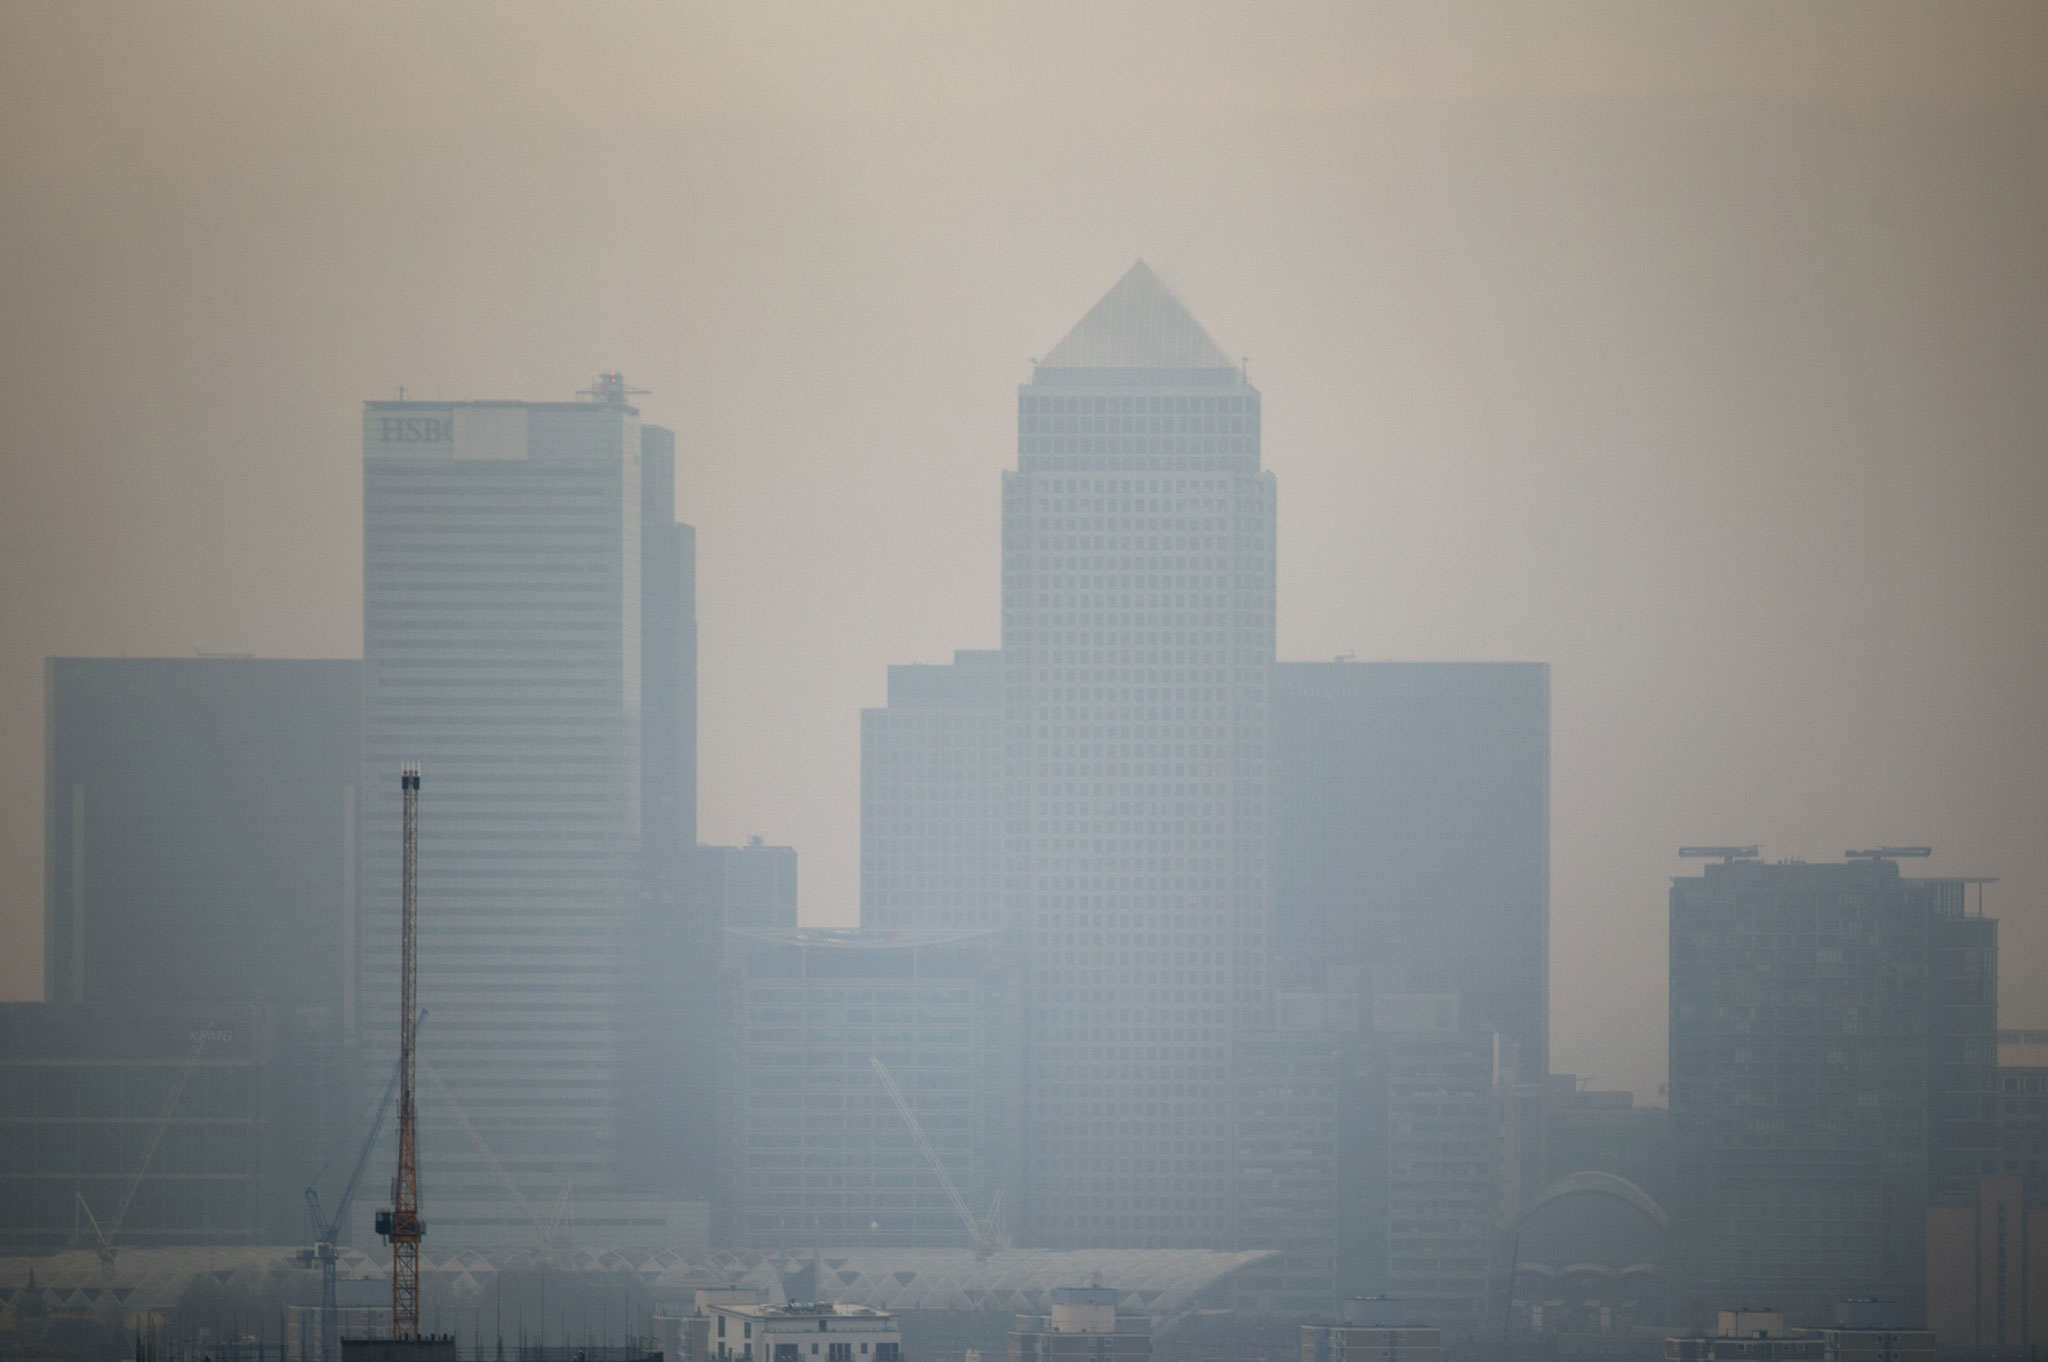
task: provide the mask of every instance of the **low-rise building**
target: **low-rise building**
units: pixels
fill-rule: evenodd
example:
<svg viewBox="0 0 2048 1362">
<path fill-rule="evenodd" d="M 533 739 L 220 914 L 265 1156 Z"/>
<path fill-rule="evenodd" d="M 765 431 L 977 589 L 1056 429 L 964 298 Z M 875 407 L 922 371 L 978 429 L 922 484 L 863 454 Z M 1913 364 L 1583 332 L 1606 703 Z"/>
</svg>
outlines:
<svg viewBox="0 0 2048 1362">
<path fill-rule="evenodd" d="M 1114 1288 L 1094 1286 L 1053 1288 L 1049 1315 L 1015 1315 L 1008 1341 L 1008 1362 L 1143 1362 L 1151 1356 L 1152 1347 L 1149 1315 L 1117 1313 L 1119 1294 Z"/>
<path fill-rule="evenodd" d="M 1338 1322 L 1327 1324 L 1303 1324 L 1300 1328 L 1300 1362 L 1438 1362 L 1441 1355 L 1441 1331 L 1436 1327 L 1418 1324 L 1410 1317 L 1406 1303 L 1398 1298 L 1372 1297 L 1346 1299 Z"/>
<path fill-rule="evenodd" d="M 901 1333 L 895 1315 L 869 1307 L 830 1302 L 781 1304 L 715 1302 L 706 1304 L 703 1312 L 708 1318 L 708 1354 L 718 1362 L 901 1362 Z"/>
<path fill-rule="evenodd" d="M 1823 1362 L 1825 1343 L 1818 1335 L 1788 1331 L 1782 1311 L 1740 1309 L 1719 1311 L 1714 1334 L 1666 1338 L 1664 1348 L 1665 1362 Z"/>
</svg>

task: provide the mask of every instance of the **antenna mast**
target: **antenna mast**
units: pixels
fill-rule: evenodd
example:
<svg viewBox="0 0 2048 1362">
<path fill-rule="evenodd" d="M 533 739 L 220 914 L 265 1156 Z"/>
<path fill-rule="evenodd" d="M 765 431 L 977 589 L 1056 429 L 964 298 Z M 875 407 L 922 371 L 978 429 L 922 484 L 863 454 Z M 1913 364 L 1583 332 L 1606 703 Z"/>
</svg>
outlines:
<svg viewBox="0 0 2048 1362">
<path fill-rule="evenodd" d="M 379 1215 L 377 1230 L 392 1245 L 392 1338 L 416 1340 L 419 1336 L 419 1248 L 424 1228 L 419 1213 L 415 1102 L 417 882 L 419 769 L 410 763 L 402 769 L 403 823 L 401 913 L 401 1029 L 398 1102 L 398 1167 L 394 1185 L 394 1208 Z"/>
</svg>

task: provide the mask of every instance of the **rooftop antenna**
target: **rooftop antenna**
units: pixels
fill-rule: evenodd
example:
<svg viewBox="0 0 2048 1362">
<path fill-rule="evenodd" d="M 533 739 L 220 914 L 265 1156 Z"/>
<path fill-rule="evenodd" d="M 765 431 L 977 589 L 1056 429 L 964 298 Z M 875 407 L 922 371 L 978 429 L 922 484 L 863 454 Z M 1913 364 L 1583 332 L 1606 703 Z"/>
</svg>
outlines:
<svg viewBox="0 0 2048 1362">
<path fill-rule="evenodd" d="M 647 395 L 650 390 L 628 385 L 620 371 L 607 371 L 599 374 L 589 387 L 579 390 L 578 395 L 597 403 L 622 406 L 627 405 L 629 397 Z"/>
</svg>

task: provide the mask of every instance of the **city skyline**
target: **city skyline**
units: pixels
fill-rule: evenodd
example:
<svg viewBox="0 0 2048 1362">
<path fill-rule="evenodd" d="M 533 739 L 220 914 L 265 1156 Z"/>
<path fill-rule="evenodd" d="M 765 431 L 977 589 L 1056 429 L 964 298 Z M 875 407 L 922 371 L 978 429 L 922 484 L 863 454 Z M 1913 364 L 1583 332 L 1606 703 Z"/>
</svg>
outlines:
<svg viewBox="0 0 2048 1362">
<path fill-rule="evenodd" d="M 324 144 L 290 96 L 225 142 L 190 136 L 217 118 L 173 81 L 68 123 L 161 232 L 125 243 L 63 229 L 81 182 L 38 149 L 25 161 L 55 193 L 23 196 L 17 256 L 53 262 L 23 297 L 31 344 L 7 378 L 30 462 L 9 525 L 9 748 L 7 961 L 37 961 L 40 658 L 60 654 L 354 653 L 352 404 L 368 394 L 563 396 L 599 365 L 651 387 L 649 418 L 677 428 L 681 509 L 703 532 L 706 841 L 740 844 L 750 832 L 801 849 L 810 920 L 846 921 L 855 898 L 858 708 L 880 703 L 885 665 L 996 644 L 993 485 L 1005 458 L 1002 387 L 1136 255 L 1165 270 L 1277 401 L 1265 458 L 1281 474 L 1280 656 L 1546 658 L 1555 692 L 1554 1021 L 1556 1065 L 1649 1094 L 1663 1075 L 1661 901 L 1679 842 L 1757 839 L 1769 855 L 1827 857 L 1874 839 L 1932 843 L 1938 869 L 1997 875 L 2008 977 L 2038 977 L 2048 953 L 2040 846 L 2039 586 L 2037 408 L 2040 207 L 2027 31 L 2004 30 L 2008 66 L 1965 98 L 1953 43 L 1915 69 L 1815 67 L 1810 85 L 1730 56 L 1787 37 L 1772 20 L 1732 17 L 1719 55 L 1611 64 L 1490 91 L 1434 42 L 1406 101 L 1325 106 L 1270 80 L 1206 113 L 1142 96 L 1103 140 L 1086 120 L 977 112 L 945 134 L 911 117 L 914 170 L 872 105 L 842 127 L 737 132 L 741 175 L 706 131 L 627 111 L 624 135 L 516 153 L 621 212 L 602 221 L 520 212 L 452 137 L 429 137 L 369 171 L 348 169 L 382 123 L 343 113 Z M 229 90 L 248 65 L 281 69 L 307 34 L 286 24 L 195 54 L 188 79 Z M 604 297 L 507 298 L 507 271 L 574 259 L 631 263 Z M 120 396 L 87 424 L 62 400 L 83 373 Z M 268 177 L 302 159 L 339 177 L 295 200 Z M 513 156 L 521 123 L 490 105 L 478 145 Z M 145 174 L 150 152 L 184 145 L 191 176 Z M 1242 171 L 1248 191 L 1191 219 L 1187 207 Z M 1870 41 L 1929 50 L 1910 21 L 1888 20 Z M 1030 185 L 1036 198 L 1014 226 L 996 208 Z M 107 70 L 133 71 L 137 53 L 116 33 Z M 1530 91 L 1583 95 L 1575 111 L 1544 106 Z M 1843 19 L 1820 10 L 1793 48 Z M 33 963 L 3 987 L 35 997 Z M 929 214 L 890 210 L 915 192 Z"/>
</svg>

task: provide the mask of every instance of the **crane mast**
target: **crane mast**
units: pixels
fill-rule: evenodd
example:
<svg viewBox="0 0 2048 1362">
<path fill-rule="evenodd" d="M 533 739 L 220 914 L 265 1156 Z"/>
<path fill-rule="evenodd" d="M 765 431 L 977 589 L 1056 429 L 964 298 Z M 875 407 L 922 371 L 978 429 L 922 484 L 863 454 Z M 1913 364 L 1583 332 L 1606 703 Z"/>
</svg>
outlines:
<svg viewBox="0 0 2048 1362">
<path fill-rule="evenodd" d="M 408 765 L 402 770 L 401 983 L 400 1043 L 398 1102 L 398 1163 L 391 1211 L 379 1214 L 377 1230 L 392 1245 L 392 1337 L 399 1340 L 419 1338 L 419 1246 L 425 1230 L 419 1214 L 414 1077 L 417 1030 L 416 974 L 418 815 L 420 776 L 417 765 Z"/>
</svg>

